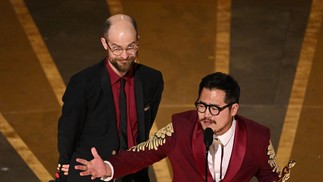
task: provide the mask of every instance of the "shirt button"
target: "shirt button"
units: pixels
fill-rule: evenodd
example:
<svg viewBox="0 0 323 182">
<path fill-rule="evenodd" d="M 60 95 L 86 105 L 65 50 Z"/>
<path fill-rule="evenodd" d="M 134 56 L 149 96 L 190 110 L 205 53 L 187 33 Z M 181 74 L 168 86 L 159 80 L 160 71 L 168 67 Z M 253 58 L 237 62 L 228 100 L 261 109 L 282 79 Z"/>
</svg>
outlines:
<svg viewBox="0 0 323 182">
<path fill-rule="evenodd" d="M 116 151 L 114 149 L 112 152 L 112 155 L 116 155 Z"/>
</svg>

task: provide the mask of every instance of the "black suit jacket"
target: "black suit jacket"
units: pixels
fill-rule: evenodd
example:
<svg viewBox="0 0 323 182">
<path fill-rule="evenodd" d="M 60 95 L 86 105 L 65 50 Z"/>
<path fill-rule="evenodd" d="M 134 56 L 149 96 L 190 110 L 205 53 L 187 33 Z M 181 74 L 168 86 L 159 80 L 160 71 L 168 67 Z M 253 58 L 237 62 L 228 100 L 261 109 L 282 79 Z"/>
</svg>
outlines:
<svg viewBox="0 0 323 182">
<path fill-rule="evenodd" d="M 77 157 L 83 158 L 89 160 L 93 158 L 90 151 L 91 147 L 95 147 L 102 158 L 105 159 L 117 153 L 119 148 L 119 141 L 112 90 L 109 75 L 104 60 L 74 75 L 69 82 L 63 97 L 64 104 L 62 110 L 62 114 L 59 119 L 58 128 L 58 138 L 59 164 L 70 164 L 68 181 L 91 181 L 89 177 L 80 177 L 79 172 L 74 169 Z M 163 90 L 163 80 L 161 72 L 143 65 L 137 63 L 134 74 L 135 93 L 138 127 L 138 131 L 137 144 L 148 139 L 150 130 L 156 116 Z M 60 172 L 60 178 L 63 177 L 62 172 Z"/>
</svg>

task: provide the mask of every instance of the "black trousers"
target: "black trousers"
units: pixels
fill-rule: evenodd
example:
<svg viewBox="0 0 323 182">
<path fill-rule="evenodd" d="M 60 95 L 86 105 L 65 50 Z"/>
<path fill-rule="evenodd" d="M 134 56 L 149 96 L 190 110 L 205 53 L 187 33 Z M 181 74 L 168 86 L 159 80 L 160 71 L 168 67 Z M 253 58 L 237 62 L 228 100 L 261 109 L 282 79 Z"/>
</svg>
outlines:
<svg viewBox="0 0 323 182">
<path fill-rule="evenodd" d="M 137 172 L 138 173 L 130 174 L 126 176 L 121 177 L 115 180 L 117 182 L 150 182 L 149 176 L 148 173 L 148 168 L 146 168 L 142 170 Z"/>
</svg>

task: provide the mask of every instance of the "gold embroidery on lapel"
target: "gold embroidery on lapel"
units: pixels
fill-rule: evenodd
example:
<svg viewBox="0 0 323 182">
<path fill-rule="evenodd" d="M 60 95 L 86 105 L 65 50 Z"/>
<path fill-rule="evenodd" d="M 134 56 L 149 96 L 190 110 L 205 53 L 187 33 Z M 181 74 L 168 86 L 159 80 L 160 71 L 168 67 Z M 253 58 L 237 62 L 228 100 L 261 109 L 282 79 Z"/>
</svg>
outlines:
<svg viewBox="0 0 323 182">
<path fill-rule="evenodd" d="M 158 131 L 151 137 L 145 142 L 143 142 L 137 145 L 130 148 L 129 151 L 134 151 L 134 152 L 138 151 L 143 151 L 147 149 L 150 150 L 154 149 L 157 150 L 159 146 L 163 145 L 166 141 L 166 136 L 171 136 L 174 132 L 172 123 L 171 123 L 166 126 Z"/>
<path fill-rule="evenodd" d="M 278 165 L 277 164 L 276 160 L 276 156 L 274 148 L 272 144 L 271 140 L 269 140 L 269 144 L 267 154 L 269 158 L 268 157 L 268 162 L 271 167 L 273 168 L 273 172 L 275 172 L 279 174 L 280 173 L 280 169 Z"/>
<path fill-rule="evenodd" d="M 279 182 L 285 182 L 290 178 L 291 168 L 295 166 L 296 162 L 297 161 L 291 160 L 287 163 L 287 164 L 282 170 L 281 174 L 279 175 L 280 179 Z"/>
</svg>

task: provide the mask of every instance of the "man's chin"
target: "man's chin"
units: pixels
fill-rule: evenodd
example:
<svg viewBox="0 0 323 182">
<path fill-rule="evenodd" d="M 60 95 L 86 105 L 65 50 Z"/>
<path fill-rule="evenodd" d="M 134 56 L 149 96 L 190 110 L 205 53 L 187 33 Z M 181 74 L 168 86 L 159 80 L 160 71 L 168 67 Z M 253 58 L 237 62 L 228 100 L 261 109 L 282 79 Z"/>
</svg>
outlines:
<svg viewBox="0 0 323 182">
<path fill-rule="evenodd" d="M 128 61 L 122 61 L 118 63 L 118 67 L 120 72 L 128 72 L 131 68 L 133 64 L 134 63 L 132 63 Z"/>
</svg>

